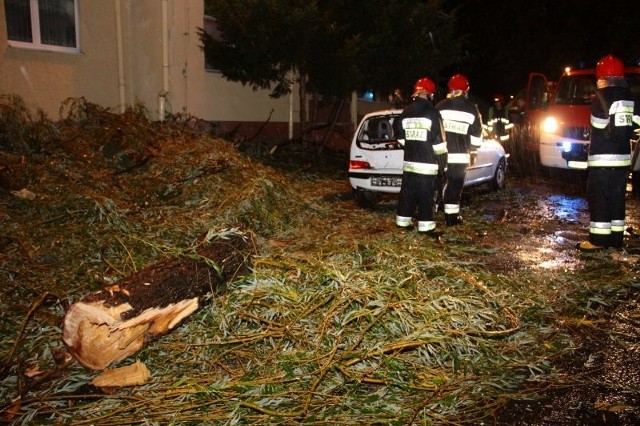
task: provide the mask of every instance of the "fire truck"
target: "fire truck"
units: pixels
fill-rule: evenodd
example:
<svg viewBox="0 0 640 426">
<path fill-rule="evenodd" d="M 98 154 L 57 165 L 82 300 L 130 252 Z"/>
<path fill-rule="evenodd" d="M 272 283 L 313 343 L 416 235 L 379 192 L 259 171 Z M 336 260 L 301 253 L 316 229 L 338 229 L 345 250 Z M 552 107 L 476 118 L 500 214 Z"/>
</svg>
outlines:
<svg viewBox="0 0 640 426">
<path fill-rule="evenodd" d="M 539 157 L 541 165 L 548 168 L 571 169 L 583 169 L 587 159 L 591 134 L 590 115 L 590 107 L 596 93 L 596 81 L 595 68 L 583 69 L 566 68 L 558 81 L 554 91 L 550 94 L 548 79 L 541 73 L 530 73 L 527 91 L 527 103 L 529 119 L 533 124 L 539 126 Z M 640 66 L 625 67 L 626 76 L 635 96 L 640 100 Z M 640 171 L 640 165 L 637 161 L 638 152 L 636 141 L 630 141 L 634 150 L 634 171 Z"/>
</svg>

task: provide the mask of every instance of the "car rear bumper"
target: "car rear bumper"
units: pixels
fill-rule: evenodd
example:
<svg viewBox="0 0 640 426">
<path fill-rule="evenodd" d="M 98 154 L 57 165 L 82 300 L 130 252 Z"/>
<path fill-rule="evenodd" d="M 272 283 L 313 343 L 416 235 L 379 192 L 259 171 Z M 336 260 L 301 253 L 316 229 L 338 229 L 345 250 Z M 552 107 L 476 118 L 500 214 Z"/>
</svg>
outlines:
<svg viewBox="0 0 640 426">
<path fill-rule="evenodd" d="M 402 180 L 402 174 L 399 170 L 398 173 L 389 173 L 387 170 L 385 173 L 381 173 L 370 170 L 365 170 L 359 171 L 349 170 L 349 180 L 352 188 L 357 189 L 365 190 L 373 192 L 394 193 L 399 193 Z"/>
</svg>

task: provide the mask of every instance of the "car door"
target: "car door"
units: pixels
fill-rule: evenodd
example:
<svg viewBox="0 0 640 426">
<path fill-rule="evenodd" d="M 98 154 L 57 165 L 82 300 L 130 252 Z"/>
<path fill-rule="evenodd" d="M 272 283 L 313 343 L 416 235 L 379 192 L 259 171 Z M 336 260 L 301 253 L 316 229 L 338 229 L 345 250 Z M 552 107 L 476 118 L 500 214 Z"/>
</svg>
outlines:
<svg viewBox="0 0 640 426">
<path fill-rule="evenodd" d="M 465 178 L 465 186 L 473 185 L 489 181 L 493 179 L 497 164 L 502 157 L 503 149 L 499 142 L 489 139 L 483 141 L 480 147 L 472 153 L 471 160 L 472 162 L 468 169 Z"/>
</svg>

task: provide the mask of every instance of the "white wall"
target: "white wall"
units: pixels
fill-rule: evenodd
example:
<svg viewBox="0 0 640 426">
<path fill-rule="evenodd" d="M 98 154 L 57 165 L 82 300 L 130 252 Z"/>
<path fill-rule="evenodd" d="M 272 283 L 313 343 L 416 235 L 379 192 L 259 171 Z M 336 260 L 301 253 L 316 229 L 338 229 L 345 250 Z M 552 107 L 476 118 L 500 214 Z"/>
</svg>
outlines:
<svg viewBox="0 0 640 426">
<path fill-rule="evenodd" d="M 204 56 L 199 46 L 198 28 L 203 26 L 204 5 L 202 0 L 79 0 L 80 34 L 80 54 L 69 54 L 10 47 L 7 42 L 4 0 L 0 0 L 0 92 L 20 95 L 29 105 L 43 109 L 53 119 L 57 119 L 61 103 L 68 97 L 84 97 L 90 102 L 119 111 L 122 92 L 126 106 L 143 102 L 154 118 L 158 118 L 159 97 L 167 89 L 167 111 L 175 113 L 186 113 L 206 120 L 264 122 L 271 116 L 271 122 L 289 122 L 290 98 L 270 99 L 268 90 L 255 91 L 238 83 L 227 82 L 219 73 L 207 72 L 204 66 Z M 122 40 L 123 44 L 122 57 L 118 55 L 117 42 L 118 38 L 116 8 L 121 8 Z M 293 88 L 293 120 L 298 121 L 297 88 Z M 168 33 L 162 31 L 163 5 L 167 13 Z M 168 62 L 163 61 L 163 42 L 167 42 Z M 163 77 L 163 71 L 168 73 L 168 83 Z"/>
<path fill-rule="evenodd" d="M 51 119 L 57 119 L 61 103 L 68 97 L 84 97 L 89 101 L 111 107 L 118 106 L 118 84 L 116 68 L 116 46 L 113 28 L 114 14 L 112 1 L 98 1 L 84 0 L 80 1 L 79 7 L 82 18 L 80 22 L 80 54 L 74 54 L 19 48 L 8 46 L 4 2 L 0 0 L 0 92 L 20 95 L 28 105 L 43 109 Z"/>
</svg>

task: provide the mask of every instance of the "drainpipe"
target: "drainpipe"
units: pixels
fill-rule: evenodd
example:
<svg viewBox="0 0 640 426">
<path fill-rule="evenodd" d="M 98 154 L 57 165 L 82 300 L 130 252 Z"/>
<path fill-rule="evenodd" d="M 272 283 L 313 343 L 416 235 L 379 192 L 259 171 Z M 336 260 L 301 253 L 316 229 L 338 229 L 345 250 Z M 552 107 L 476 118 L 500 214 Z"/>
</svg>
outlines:
<svg viewBox="0 0 640 426">
<path fill-rule="evenodd" d="M 162 90 L 158 99 L 159 105 L 158 109 L 159 117 L 159 121 L 164 121 L 165 118 L 167 98 L 169 93 L 169 43 L 168 20 L 168 0 L 162 0 L 162 21 L 161 25 L 162 53 Z"/>
<path fill-rule="evenodd" d="M 182 108 L 183 112 L 187 112 L 190 110 L 189 99 L 189 54 L 191 43 L 190 6 L 190 1 L 184 1 L 184 6 L 185 26 L 185 30 L 182 34 L 185 36 L 184 41 L 184 64 L 182 72 L 183 76 L 184 92 L 184 103 Z"/>
<path fill-rule="evenodd" d="M 115 0 L 116 27 L 117 49 L 117 64 L 118 80 L 119 102 L 119 107 L 120 113 L 124 113 L 126 108 L 124 66 L 123 39 L 121 9 L 121 0 Z"/>
</svg>

